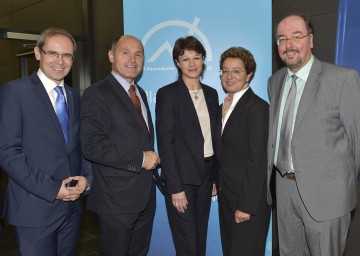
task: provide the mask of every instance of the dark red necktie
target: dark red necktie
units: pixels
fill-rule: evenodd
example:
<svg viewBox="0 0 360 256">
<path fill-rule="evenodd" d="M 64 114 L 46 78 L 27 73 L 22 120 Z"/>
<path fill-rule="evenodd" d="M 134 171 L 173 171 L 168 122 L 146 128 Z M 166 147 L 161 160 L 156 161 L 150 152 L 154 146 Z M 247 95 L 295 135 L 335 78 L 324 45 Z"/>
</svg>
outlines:
<svg viewBox="0 0 360 256">
<path fill-rule="evenodd" d="M 129 89 L 129 94 L 132 101 L 141 117 L 146 128 L 148 131 L 148 128 L 145 121 L 144 117 L 142 113 L 141 104 L 139 97 L 136 94 L 136 90 L 135 85 L 131 85 Z"/>
</svg>

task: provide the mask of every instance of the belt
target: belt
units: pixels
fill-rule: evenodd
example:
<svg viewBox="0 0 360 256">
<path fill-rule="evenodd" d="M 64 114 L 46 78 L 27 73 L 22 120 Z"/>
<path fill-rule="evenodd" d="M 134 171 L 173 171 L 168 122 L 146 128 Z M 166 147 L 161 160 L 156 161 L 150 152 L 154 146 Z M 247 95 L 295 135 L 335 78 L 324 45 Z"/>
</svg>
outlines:
<svg viewBox="0 0 360 256">
<path fill-rule="evenodd" d="M 213 156 L 207 157 L 204 158 L 204 162 L 208 162 L 212 161 L 212 160 L 215 156 L 216 155 L 211 155 Z"/>
<path fill-rule="evenodd" d="M 290 180 L 296 180 L 295 173 L 287 173 L 283 176 Z"/>
<path fill-rule="evenodd" d="M 290 172 L 287 173 L 283 176 L 282 176 L 280 171 L 274 164 L 273 167 L 275 170 L 279 172 L 282 177 L 285 177 L 290 180 L 296 180 L 295 174 L 292 172 L 288 173 Z"/>
</svg>

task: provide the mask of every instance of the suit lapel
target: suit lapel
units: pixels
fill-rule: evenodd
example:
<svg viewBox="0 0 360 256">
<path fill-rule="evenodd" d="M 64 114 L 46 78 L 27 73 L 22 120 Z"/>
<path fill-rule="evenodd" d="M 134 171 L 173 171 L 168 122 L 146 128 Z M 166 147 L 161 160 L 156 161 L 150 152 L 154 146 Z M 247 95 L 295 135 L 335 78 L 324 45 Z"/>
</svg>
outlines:
<svg viewBox="0 0 360 256">
<path fill-rule="evenodd" d="M 66 93 L 68 112 L 68 148 L 72 148 L 71 147 L 73 140 L 73 129 L 72 125 L 73 125 L 75 121 L 74 118 L 74 100 L 72 92 L 68 86 L 66 84 L 65 86 Z"/>
<path fill-rule="evenodd" d="M 215 136 L 216 143 L 215 144 L 217 147 L 218 152 L 217 154 L 217 158 L 218 156 L 221 163 L 222 159 L 221 160 L 222 153 L 222 115 L 218 114 L 216 119 L 217 119 L 216 123 Z M 221 113 L 223 104 L 221 104 L 218 109 L 218 113 Z"/>
<path fill-rule="evenodd" d="M 211 131 L 212 137 L 214 136 L 216 127 L 217 117 L 217 106 L 218 108 L 217 104 L 215 109 L 213 106 L 213 101 L 215 100 L 217 100 L 212 98 L 210 91 L 208 87 L 202 85 L 203 90 L 209 114 Z"/>
<path fill-rule="evenodd" d="M 109 82 L 116 94 L 120 97 L 122 102 L 123 102 L 127 109 L 131 114 L 131 115 L 135 120 L 144 132 L 149 133 L 144 125 L 143 121 L 142 121 L 141 117 L 137 111 L 127 92 L 124 89 L 120 83 L 110 74 L 107 78 Z"/>
<path fill-rule="evenodd" d="M 272 142 L 276 140 L 277 129 L 279 120 L 279 114 L 280 110 L 281 98 L 283 93 L 286 75 L 287 73 L 287 69 L 283 68 L 281 73 L 277 76 L 274 82 L 272 82 L 271 87 L 273 91 L 271 100 L 270 104 L 274 106 L 270 109 L 275 112 L 274 113 L 270 113 L 269 117 L 273 117 L 273 125 L 271 128 L 273 131 L 273 133 L 269 135 L 274 137 L 273 138 Z"/>
<path fill-rule="evenodd" d="M 45 112 L 46 112 L 49 118 L 51 123 L 53 124 L 56 131 L 57 131 L 58 135 L 62 137 L 64 142 L 64 146 L 67 146 L 66 145 L 63 133 L 60 124 L 53 106 L 45 89 L 41 81 L 38 77 L 36 73 L 34 73 L 32 78 L 33 82 L 33 89 L 35 93 L 38 97 L 41 103 L 43 104 Z"/>
<path fill-rule="evenodd" d="M 137 87 L 140 93 L 142 99 L 146 108 L 147 114 L 148 127 L 148 131 L 146 132 L 150 133 L 151 143 L 154 143 L 154 129 L 153 124 L 149 107 L 147 100 L 146 92 L 139 86 L 137 84 Z M 145 128 L 144 125 L 143 127 Z"/>
<path fill-rule="evenodd" d="M 201 131 L 200 123 L 197 115 L 196 110 L 193 103 L 188 89 L 182 79 L 179 79 L 177 83 L 178 93 L 180 100 L 181 103 L 182 101 L 182 107 L 184 107 L 184 108 L 189 115 L 190 119 L 194 122 L 195 126 Z"/>
<path fill-rule="evenodd" d="M 226 123 L 223 131 L 222 136 L 223 137 L 225 136 L 227 131 L 234 123 L 239 122 L 239 116 L 241 116 L 244 111 L 244 110 L 249 98 L 253 95 L 253 92 L 251 88 L 249 88 L 239 100 L 231 113 Z"/>
<path fill-rule="evenodd" d="M 315 59 L 314 60 L 314 61 L 304 88 L 303 94 L 302 94 L 297 113 L 295 121 L 294 129 L 293 134 L 295 134 L 298 127 L 306 112 L 309 107 L 315 93 L 318 87 L 320 79 L 321 68 L 321 64 L 319 60 Z"/>
</svg>

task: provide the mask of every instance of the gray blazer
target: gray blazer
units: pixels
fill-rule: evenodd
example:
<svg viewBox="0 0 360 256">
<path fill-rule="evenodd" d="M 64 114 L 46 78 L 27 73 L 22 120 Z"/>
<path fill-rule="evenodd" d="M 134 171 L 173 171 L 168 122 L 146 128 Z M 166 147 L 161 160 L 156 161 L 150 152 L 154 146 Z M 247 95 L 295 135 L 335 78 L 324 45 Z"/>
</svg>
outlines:
<svg viewBox="0 0 360 256">
<path fill-rule="evenodd" d="M 359 172 L 360 160 L 360 81 L 357 71 L 322 62 L 315 58 L 301 98 L 296 117 L 291 148 L 297 187 L 300 195 L 310 215 L 317 221 L 324 221 L 342 216 L 350 212 L 355 207 L 357 198 L 356 193 L 356 179 Z M 268 161 L 268 186 L 273 168 L 274 153 L 279 114 L 279 107 L 287 68 L 282 68 L 269 78 L 268 87 L 270 102 L 269 126 Z M 268 188 L 268 203 L 271 205 L 272 199 Z"/>
</svg>

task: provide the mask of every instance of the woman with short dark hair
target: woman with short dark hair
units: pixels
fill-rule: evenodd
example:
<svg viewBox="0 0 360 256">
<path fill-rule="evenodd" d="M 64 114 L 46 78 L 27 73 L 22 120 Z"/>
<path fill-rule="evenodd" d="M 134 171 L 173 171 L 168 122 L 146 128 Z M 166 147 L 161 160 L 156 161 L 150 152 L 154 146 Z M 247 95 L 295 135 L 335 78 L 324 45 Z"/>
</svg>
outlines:
<svg viewBox="0 0 360 256">
<path fill-rule="evenodd" d="M 176 255 L 193 256 L 206 256 L 206 239 L 211 200 L 215 172 L 215 162 L 213 143 L 218 106 L 218 96 L 216 90 L 204 84 L 200 80 L 205 68 L 204 63 L 206 52 L 201 43 L 194 36 L 187 36 L 176 41 L 173 51 L 173 59 L 178 71 L 179 77 L 177 81 L 158 90 L 156 106 L 156 130 L 159 154 L 161 158 L 162 177 L 165 181 L 165 188 L 166 207 L 176 251 Z"/>
</svg>

